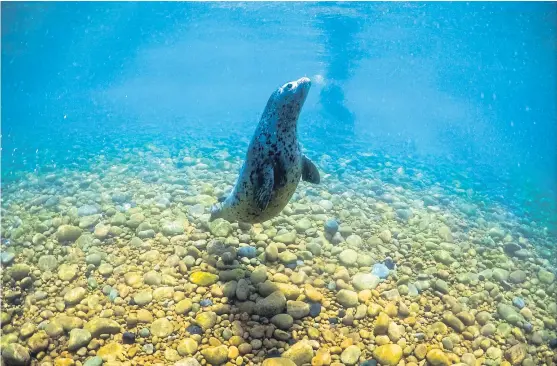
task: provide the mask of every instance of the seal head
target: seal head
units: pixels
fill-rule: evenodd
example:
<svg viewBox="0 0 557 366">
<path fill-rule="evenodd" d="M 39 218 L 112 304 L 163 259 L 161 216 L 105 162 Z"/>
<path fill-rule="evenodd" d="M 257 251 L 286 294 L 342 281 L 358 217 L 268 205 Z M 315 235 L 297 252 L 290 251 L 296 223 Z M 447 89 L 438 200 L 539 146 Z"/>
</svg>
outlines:
<svg viewBox="0 0 557 366">
<path fill-rule="evenodd" d="M 226 198 L 220 199 L 218 204 L 212 207 L 210 221 L 220 217 L 233 222 L 238 221 L 252 223 L 265 221 L 277 215 L 286 205 L 292 196 L 301 178 L 306 181 L 317 184 L 320 180 L 318 170 L 312 162 L 302 154 L 297 138 L 297 123 L 300 112 L 311 87 L 311 81 L 305 77 L 285 84 L 277 89 L 270 97 L 248 148 L 245 160 L 233 190 Z"/>
</svg>

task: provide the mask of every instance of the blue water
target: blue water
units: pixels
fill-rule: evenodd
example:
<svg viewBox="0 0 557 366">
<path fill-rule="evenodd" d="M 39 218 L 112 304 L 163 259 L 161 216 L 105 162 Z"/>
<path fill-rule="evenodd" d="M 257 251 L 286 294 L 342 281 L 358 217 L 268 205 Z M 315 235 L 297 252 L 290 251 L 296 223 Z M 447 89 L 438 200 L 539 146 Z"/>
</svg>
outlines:
<svg viewBox="0 0 557 366">
<path fill-rule="evenodd" d="M 315 80 L 302 114 L 299 131 L 303 144 L 311 153 L 355 160 L 362 154 L 375 153 L 380 161 L 392 160 L 410 169 L 417 166 L 430 172 L 433 181 L 453 187 L 456 179 L 463 189 L 473 188 L 477 201 L 494 200 L 511 208 L 519 216 L 556 229 L 557 138 L 556 7 L 555 3 L 115 3 L 2 3 L 2 181 L 20 180 L 23 172 L 49 172 L 65 166 L 83 170 L 88 159 L 99 155 L 116 156 L 128 148 L 152 143 L 168 148 L 171 155 L 178 152 L 182 143 L 235 145 L 241 156 L 271 91 L 285 82 L 306 75 Z M 359 160 L 345 169 L 358 169 L 367 162 Z"/>
</svg>

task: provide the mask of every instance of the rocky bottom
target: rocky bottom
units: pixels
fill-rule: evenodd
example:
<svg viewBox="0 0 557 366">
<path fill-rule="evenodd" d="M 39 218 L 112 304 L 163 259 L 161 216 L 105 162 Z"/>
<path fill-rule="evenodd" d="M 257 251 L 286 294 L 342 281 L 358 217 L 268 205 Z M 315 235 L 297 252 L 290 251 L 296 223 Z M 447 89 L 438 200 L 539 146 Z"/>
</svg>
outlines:
<svg viewBox="0 0 557 366">
<path fill-rule="evenodd" d="M 229 189 L 237 171 L 237 162 L 230 162 L 216 170 L 200 158 L 186 158 L 179 169 L 168 169 L 153 178 L 152 167 L 130 169 L 130 162 L 100 161 L 87 172 L 66 171 L 40 177 L 32 176 L 5 189 L 2 210 L 2 362 L 7 365 L 306 365 L 556 365 L 557 355 L 549 345 L 556 336 L 557 312 L 555 270 L 536 248 L 556 243 L 543 228 L 527 227 L 500 207 L 472 204 L 434 187 L 418 191 L 396 182 L 384 183 L 368 171 L 345 182 L 329 176 L 320 187 L 301 184 L 295 197 L 279 217 L 262 224 L 250 225 L 208 220 L 208 207 Z"/>
</svg>

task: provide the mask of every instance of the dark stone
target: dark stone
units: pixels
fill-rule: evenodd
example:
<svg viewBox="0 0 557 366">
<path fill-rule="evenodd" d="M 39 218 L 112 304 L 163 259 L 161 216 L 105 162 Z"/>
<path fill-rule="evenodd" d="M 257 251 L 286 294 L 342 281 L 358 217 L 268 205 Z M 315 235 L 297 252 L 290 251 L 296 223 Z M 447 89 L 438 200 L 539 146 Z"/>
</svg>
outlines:
<svg viewBox="0 0 557 366">
<path fill-rule="evenodd" d="M 196 325 L 190 325 L 190 326 L 186 328 L 186 331 L 190 333 L 192 335 L 197 334 L 202 335 L 203 333 L 203 332 L 202 328 Z"/>
<path fill-rule="evenodd" d="M 129 332 L 124 332 L 123 335 L 122 340 L 124 344 L 134 344 L 135 342 L 135 333 Z"/>
<path fill-rule="evenodd" d="M 504 246 L 504 252 L 507 254 L 512 256 L 513 254 L 521 249 L 521 246 L 516 243 L 510 242 L 511 243 L 506 243 Z"/>
<path fill-rule="evenodd" d="M 267 353 L 265 358 L 279 358 L 281 357 L 281 353 L 278 350 L 274 349 Z"/>
<path fill-rule="evenodd" d="M 395 263 L 392 258 L 388 257 L 387 257 L 384 262 L 384 265 L 390 270 L 394 270 L 395 266 Z"/>
<path fill-rule="evenodd" d="M 333 219 L 330 219 L 326 221 L 324 227 L 325 232 L 332 236 L 338 231 L 339 225 L 337 221 Z"/>
<path fill-rule="evenodd" d="M 506 281 L 500 281 L 501 285 L 505 291 L 508 291 L 512 289 L 512 286 Z"/>
<path fill-rule="evenodd" d="M 329 323 L 332 324 L 338 324 L 339 320 L 337 317 L 332 317 L 330 318 L 329 319 Z"/>
<path fill-rule="evenodd" d="M 213 304 L 212 300 L 208 299 L 202 299 L 199 304 L 201 305 L 199 306 L 206 307 L 211 306 Z"/>
<path fill-rule="evenodd" d="M 514 297 L 512 301 L 513 305 L 519 309 L 521 309 L 525 307 L 525 300 L 520 297 Z"/>
<path fill-rule="evenodd" d="M 557 338 L 555 338 L 549 341 L 549 348 L 553 349 L 557 349 Z"/>
<path fill-rule="evenodd" d="M 289 263 L 284 266 L 288 268 L 291 269 L 295 269 L 297 267 L 297 263 L 295 262 L 291 262 L 293 263 Z"/>
<path fill-rule="evenodd" d="M 316 303 L 310 303 L 310 313 L 309 311 L 310 316 L 314 318 L 319 316 L 319 315 L 321 311 L 321 305 L 322 304 L 314 302 Z"/>
<path fill-rule="evenodd" d="M 257 251 L 255 247 L 249 246 L 245 246 L 238 249 L 238 256 L 242 257 L 251 258 L 255 258 L 257 254 Z"/>
<path fill-rule="evenodd" d="M 372 359 L 368 360 L 367 360 L 360 364 L 360 366 L 377 366 L 377 361 L 376 361 Z"/>
<path fill-rule="evenodd" d="M 346 311 L 344 309 L 340 309 L 338 313 L 338 317 L 341 318 L 342 318 L 346 315 Z"/>
</svg>

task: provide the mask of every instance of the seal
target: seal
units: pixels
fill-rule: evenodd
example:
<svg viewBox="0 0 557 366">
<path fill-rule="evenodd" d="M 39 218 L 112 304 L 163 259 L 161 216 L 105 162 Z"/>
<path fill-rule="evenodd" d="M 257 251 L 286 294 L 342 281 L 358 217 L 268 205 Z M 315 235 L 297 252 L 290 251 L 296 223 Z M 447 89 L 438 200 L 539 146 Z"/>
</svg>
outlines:
<svg viewBox="0 0 557 366">
<path fill-rule="evenodd" d="M 297 123 L 301 109 L 310 90 L 311 82 L 309 78 L 304 77 L 285 84 L 277 89 L 270 97 L 247 150 L 246 157 L 234 187 L 228 196 L 221 198 L 211 209 L 210 222 L 220 217 L 231 222 L 260 223 L 268 220 L 274 217 L 282 211 L 293 195 L 301 179 L 310 183 L 319 184 L 320 176 L 317 167 L 303 153 L 297 137 Z"/>
</svg>

